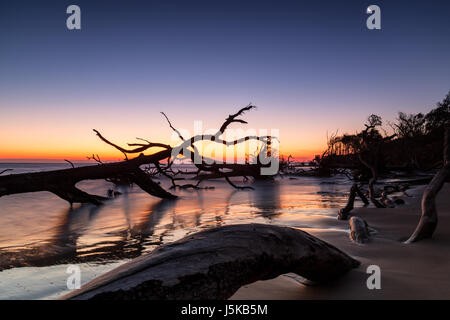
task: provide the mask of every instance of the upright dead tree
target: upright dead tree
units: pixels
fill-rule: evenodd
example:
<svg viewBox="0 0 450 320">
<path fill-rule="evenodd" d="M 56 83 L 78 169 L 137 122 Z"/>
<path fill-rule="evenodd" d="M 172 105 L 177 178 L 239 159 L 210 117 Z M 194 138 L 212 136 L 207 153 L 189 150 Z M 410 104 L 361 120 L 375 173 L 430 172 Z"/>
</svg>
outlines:
<svg viewBox="0 0 450 320">
<path fill-rule="evenodd" d="M 377 127 L 381 126 L 382 122 L 380 117 L 372 114 L 368 119 L 368 123 L 364 125 L 367 127 L 359 134 L 360 138 L 360 143 L 358 155 L 359 159 L 364 166 L 370 170 L 371 174 L 368 184 L 369 200 L 378 208 L 383 208 L 386 206 L 375 197 L 374 185 L 378 178 L 378 168 L 380 159 L 382 156 L 382 147 L 385 142 L 393 139 L 397 134 L 383 137 L 377 129 Z"/>
<path fill-rule="evenodd" d="M 437 226 L 438 220 L 435 201 L 436 196 L 441 189 L 446 180 L 448 180 L 450 173 L 450 148 L 449 144 L 450 134 L 450 128 L 447 127 L 445 133 L 443 159 L 443 166 L 435 175 L 431 182 L 427 186 L 423 194 L 421 204 L 421 211 L 422 211 L 420 220 L 414 232 L 406 242 L 409 244 L 427 238 L 431 238 Z"/>
<path fill-rule="evenodd" d="M 378 178 L 378 169 L 380 160 L 383 156 L 382 149 L 383 145 L 388 141 L 392 140 L 397 135 L 383 136 L 378 129 L 382 124 L 381 118 L 375 114 L 368 117 L 368 121 L 365 125 L 366 128 L 359 133 L 352 135 L 343 135 L 342 137 L 334 138 L 344 145 L 350 147 L 357 155 L 360 162 L 362 164 L 370 171 L 370 178 L 368 182 L 368 199 L 378 208 L 386 208 L 385 204 L 377 198 L 374 186 Z M 348 219 L 348 214 L 353 208 L 356 195 L 359 195 L 363 202 L 367 205 L 369 202 L 356 183 L 351 188 L 348 202 L 345 208 L 340 209 L 338 219 Z"/>
</svg>

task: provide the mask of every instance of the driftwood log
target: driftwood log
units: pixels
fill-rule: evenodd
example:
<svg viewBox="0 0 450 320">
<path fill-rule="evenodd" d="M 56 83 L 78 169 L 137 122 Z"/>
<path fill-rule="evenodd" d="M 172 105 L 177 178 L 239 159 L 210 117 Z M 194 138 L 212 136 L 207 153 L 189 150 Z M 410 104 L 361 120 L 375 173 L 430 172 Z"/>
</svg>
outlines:
<svg viewBox="0 0 450 320">
<path fill-rule="evenodd" d="M 355 242 L 358 243 L 366 243 L 370 241 L 370 233 L 369 231 L 367 222 L 363 219 L 359 217 L 355 216 L 351 217 L 349 221 L 350 229 L 350 239 Z"/>
<path fill-rule="evenodd" d="M 259 280 L 271 279 L 285 273 L 293 272 L 311 281 L 319 283 L 329 281 L 358 266 L 360 263 L 338 249 L 298 229 L 260 224 L 245 224 L 220 227 L 193 234 L 171 244 L 162 246 L 152 252 L 129 262 L 95 279 L 67 295 L 61 299 L 206 299 L 228 299 L 242 286 Z"/>
<path fill-rule="evenodd" d="M 414 232 L 406 242 L 407 243 L 412 243 L 427 238 L 431 238 L 437 226 L 438 219 L 435 201 L 435 197 L 441 189 L 443 185 L 449 177 L 450 173 L 450 128 L 447 128 L 445 132 L 444 147 L 443 155 L 444 159 L 443 167 L 439 170 L 425 189 L 422 197 L 421 206 L 421 217 L 417 226 Z"/>
<path fill-rule="evenodd" d="M 0 197 L 13 194 L 30 192 L 47 191 L 51 192 L 70 203 L 88 203 L 99 204 L 108 198 L 95 195 L 89 194 L 75 187 L 76 183 L 84 180 L 105 179 L 122 175 L 127 175 L 137 185 L 145 191 L 155 196 L 162 198 L 174 198 L 176 197 L 162 188 L 140 169 L 139 166 L 161 160 L 170 156 L 170 150 L 166 150 L 147 156 L 141 155 L 131 160 L 120 162 L 50 171 L 0 176 Z"/>
</svg>

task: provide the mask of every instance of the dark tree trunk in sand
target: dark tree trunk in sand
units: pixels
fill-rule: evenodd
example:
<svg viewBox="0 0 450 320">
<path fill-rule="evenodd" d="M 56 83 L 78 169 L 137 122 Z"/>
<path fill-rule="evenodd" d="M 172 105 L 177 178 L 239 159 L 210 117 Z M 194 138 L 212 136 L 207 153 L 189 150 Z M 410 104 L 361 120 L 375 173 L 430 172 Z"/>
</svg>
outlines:
<svg viewBox="0 0 450 320">
<path fill-rule="evenodd" d="M 353 184 L 350 190 L 350 193 L 348 201 L 346 207 L 342 208 L 339 212 L 338 217 L 339 220 L 347 220 L 349 212 L 354 209 L 354 202 L 357 194 L 365 204 L 366 205 L 370 204 L 366 197 L 361 191 L 356 183 L 354 184 Z"/>
<path fill-rule="evenodd" d="M 86 284 L 80 289 L 66 295 L 62 299 L 226 299 L 230 297 L 242 286 L 260 280 L 270 279 L 285 273 L 293 272 L 311 281 L 320 283 L 335 279 L 353 268 L 358 267 L 360 263 L 336 248 L 298 229 L 260 224 L 246 224 L 220 227 L 190 235 L 176 242 L 160 247 L 151 253 L 140 257 L 109 272 Z"/>
<path fill-rule="evenodd" d="M 359 159 L 363 165 L 367 167 L 371 172 L 371 177 L 368 183 L 368 193 L 369 199 L 363 194 L 356 183 L 352 185 L 350 192 L 349 198 L 346 207 L 339 210 L 338 217 L 339 220 L 344 220 L 348 219 L 349 212 L 354 209 L 354 203 L 356 195 L 358 195 L 364 203 L 366 205 L 368 205 L 370 200 L 377 208 L 386 208 L 386 205 L 377 199 L 376 198 L 374 189 L 374 185 L 376 182 L 378 177 L 377 168 L 378 156 L 376 155 L 374 156 L 375 160 L 373 164 L 363 158 L 362 154 L 359 154 Z M 378 146 L 376 154 L 380 151 Z"/>
<path fill-rule="evenodd" d="M 444 162 L 443 166 L 436 174 L 432 180 L 427 186 L 422 197 L 421 208 L 422 212 L 420 220 L 414 232 L 406 242 L 407 243 L 412 243 L 427 238 L 431 238 L 437 226 L 438 218 L 436 209 L 435 198 L 450 174 L 450 148 L 449 144 L 450 134 L 450 128 L 447 128 L 445 132 L 444 149 Z"/>
<path fill-rule="evenodd" d="M 365 160 L 361 154 L 359 154 L 359 158 L 362 164 L 366 166 L 371 172 L 371 177 L 369 180 L 368 186 L 369 196 L 370 201 L 378 208 L 385 208 L 385 205 L 376 199 L 374 189 L 374 185 L 376 182 L 378 178 L 377 165 L 378 167 L 378 154 L 380 151 L 380 145 L 378 145 L 374 156 L 375 160 L 373 164 Z"/>
</svg>

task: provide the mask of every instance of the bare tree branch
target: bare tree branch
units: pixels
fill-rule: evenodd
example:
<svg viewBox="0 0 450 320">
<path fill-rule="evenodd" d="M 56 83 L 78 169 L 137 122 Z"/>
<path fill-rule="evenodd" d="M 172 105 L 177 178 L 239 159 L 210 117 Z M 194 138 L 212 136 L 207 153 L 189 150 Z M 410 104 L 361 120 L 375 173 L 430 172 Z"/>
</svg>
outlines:
<svg viewBox="0 0 450 320">
<path fill-rule="evenodd" d="M 4 173 L 9 171 L 13 171 L 13 169 L 5 169 L 2 171 L 0 171 L 0 175 Z"/>
<path fill-rule="evenodd" d="M 251 136 L 229 141 L 219 138 L 231 123 L 248 123 L 237 117 L 256 107 L 249 105 L 229 116 L 215 135 L 199 135 L 186 140 L 172 124 L 167 116 L 162 113 L 168 122 L 171 129 L 184 141 L 174 149 L 170 145 L 159 143 L 154 143 L 141 138 L 135 138 L 143 143 L 128 143 L 129 148 L 122 147 L 105 138 L 98 130 L 93 129 L 97 136 L 105 143 L 113 147 L 124 154 L 126 161 L 107 163 L 103 163 L 98 154 L 86 158 L 97 162 L 98 166 L 85 166 L 76 168 L 70 161 L 66 160 L 73 168 L 59 170 L 11 175 L 0 177 L 0 197 L 5 195 L 29 192 L 50 191 L 72 204 L 76 202 L 86 202 L 99 204 L 107 198 L 89 194 L 74 187 L 81 180 L 104 179 L 111 182 L 120 181 L 127 181 L 127 183 L 134 183 L 149 194 L 162 198 L 176 198 L 176 196 L 166 191 L 158 184 L 152 181 L 152 176 L 138 167 L 142 165 L 154 165 L 158 172 L 171 180 L 173 188 L 185 188 L 204 189 L 198 185 L 205 179 L 212 177 L 224 178 L 232 186 L 237 189 L 253 189 L 248 186 L 241 187 L 236 185 L 230 180 L 230 176 L 256 177 L 260 175 L 261 164 L 221 164 L 207 158 L 200 154 L 194 143 L 201 140 L 206 140 L 230 146 L 253 139 L 261 141 L 266 144 L 273 138 L 269 136 Z M 193 174 L 200 180 L 195 184 L 176 185 L 175 181 L 184 180 L 175 176 L 182 173 L 181 171 L 175 172 L 172 167 L 175 156 L 181 154 L 182 150 L 190 148 L 190 156 L 198 170 Z M 164 149 L 149 155 L 144 155 L 143 152 L 153 147 Z M 162 168 L 159 162 L 167 159 L 167 166 Z M 129 159 L 127 154 L 135 154 L 140 153 L 137 157 Z M 197 164 L 196 158 L 200 158 L 201 162 Z M 202 171 L 207 172 L 206 176 L 201 174 Z"/>
<path fill-rule="evenodd" d="M 63 160 L 67 162 L 71 165 L 72 168 L 75 168 L 74 164 L 70 161 L 66 159 Z"/>
</svg>

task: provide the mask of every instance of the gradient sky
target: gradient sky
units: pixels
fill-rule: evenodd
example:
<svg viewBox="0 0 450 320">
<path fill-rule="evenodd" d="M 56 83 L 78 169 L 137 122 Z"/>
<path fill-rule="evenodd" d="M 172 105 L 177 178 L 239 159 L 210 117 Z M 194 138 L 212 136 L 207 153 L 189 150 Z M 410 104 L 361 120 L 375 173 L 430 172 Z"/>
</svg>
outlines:
<svg viewBox="0 0 450 320">
<path fill-rule="evenodd" d="M 58 158 L 81 159 L 94 152 L 105 158 L 121 158 L 119 154 L 99 140 L 92 132 L 93 127 L 115 142 L 124 143 L 140 137 L 160 142 L 169 142 L 172 132 L 159 112 L 165 111 L 175 126 L 193 131 L 193 120 L 204 120 L 204 128 L 218 128 L 227 115 L 252 102 L 259 108 L 245 115 L 251 129 L 280 129 L 281 153 L 309 158 L 324 148 L 327 131 L 352 132 L 360 128 L 367 115 L 374 113 L 392 121 L 398 111 L 413 112 L 428 111 L 450 90 L 450 2 L 446 1 L 267 1 L 260 0 L 158 1 L 18 1 L 7 0 L 0 3 L 0 157 L 5 161 L 21 158 Z M 66 28 L 66 7 L 71 4 L 80 5 L 82 15 L 82 30 L 72 32 Z M 367 30 L 365 22 L 368 16 L 364 11 L 371 3 L 381 6 L 382 30 Z"/>
</svg>

